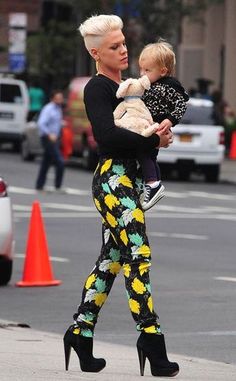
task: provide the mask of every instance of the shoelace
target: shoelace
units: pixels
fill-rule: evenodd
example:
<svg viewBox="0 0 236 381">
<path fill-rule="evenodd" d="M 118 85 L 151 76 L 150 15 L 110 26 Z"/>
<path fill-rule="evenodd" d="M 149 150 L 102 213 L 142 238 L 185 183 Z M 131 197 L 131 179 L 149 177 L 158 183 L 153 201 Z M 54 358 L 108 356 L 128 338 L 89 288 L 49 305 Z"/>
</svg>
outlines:
<svg viewBox="0 0 236 381">
<path fill-rule="evenodd" d="M 151 191 L 151 187 L 150 186 L 146 186 L 145 193 L 144 202 L 150 201 L 149 200 Z"/>
</svg>

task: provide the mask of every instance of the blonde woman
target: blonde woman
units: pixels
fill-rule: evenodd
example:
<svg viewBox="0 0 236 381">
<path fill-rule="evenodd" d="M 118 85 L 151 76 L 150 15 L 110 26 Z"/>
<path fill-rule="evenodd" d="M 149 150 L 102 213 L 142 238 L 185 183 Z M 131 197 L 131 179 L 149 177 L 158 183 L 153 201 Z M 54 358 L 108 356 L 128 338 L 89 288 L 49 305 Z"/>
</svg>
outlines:
<svg viewBox="0 0 236 381">
<path fill-rule="evenodd" d="M 94 175 L 92 188 L 94 203 L 102 217 L 102 225 L 103 231 L 101 251 L 94 268 L 86 280 L 82 294 L 82 299 L 77 311 L 74 315 L 74 324 L 69 327 L 65 334 L 64 339 L 66 370 L 68 369 L 71 348 L 73 348 L 79 357 L 81 370 L 88 372 L 99 372 L 105 367 L 106 363 L 104 359 L 97 359 L 93 357 L 93 335 L 99 312 L 107 297 L 118 273 L 123 269 L 130 310 L 140 334 L 137 343 L 141 375 L 144 373 L 144 367 L 146 356 L 149 360 L 153 376 L 175 376 L 179 370 L 178 364 L 170 362 L 167 357 L 164 338 L 157 315 L 154 311 L 149 276 L 149 270 L 151 263 L 151 254 L 146 231 L 144 214 L 141 207 L 139 189 L 140 182 L 136 157 L 138 153 L 148 151 L 156 147 L 166 146 L 172 143 L 173 135 L 168 129 L 146 138 L 128 130 L 116 127 L 114 123 L 113 112 L 120 101 L 116 97 L 116 92 L 121 81 L 121 72 L 128 68 L 128 54 L 124 36 L 122 32 L 123 23 L 119 17 L 114 15 L 101 15 L 89 17 L 79 28 L 80 32 L 84 39 L 86 48 L 97 64 L 97 75 L 92 78 L 85 87 L 84 98 L 87 114 L 93 129 L 93 133 L 99 148 L 99 162 Z"/>
</svg>

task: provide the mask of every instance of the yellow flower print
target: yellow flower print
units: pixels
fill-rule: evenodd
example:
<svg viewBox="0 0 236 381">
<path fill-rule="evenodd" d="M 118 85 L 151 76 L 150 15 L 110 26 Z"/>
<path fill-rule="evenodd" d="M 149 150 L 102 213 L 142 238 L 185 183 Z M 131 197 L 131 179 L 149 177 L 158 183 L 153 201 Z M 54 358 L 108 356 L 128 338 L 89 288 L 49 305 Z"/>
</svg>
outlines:
<svg viewBox="0 0 236 381">
<path fill-rule="evenodd" d="M 138 208 L 136 208 L 136 209 L 132 211 L 132 216 L 139 222 L 143 224 L 144 222 L 144 214 L 142 210 Z"/>
<path fill-rule="evenodd" d="M 106 160 L 104 164 L 102 165 L 100 173 L 102 174 L 108 170 L 111 166 L 112 162 L 112 159 L 108 159 L 110 160 Z"/>
<path fill-rule="evenodd" d="M 95 281 L 96 280 L 96 276 L 97 275 L 93 274 L 89 276 L 86 282 L 85 287 L 87 290 L 88 290 Z"/>
<path fill-rule="evenodd" d="M 141 313 L 140 312 L 140 304 L 136 301 L 133 299 L 129 299 L 129 306 L 131 311 L 137 314 Z"/>
<path fill-rule="evenodd" d="M 147 302 L 149 310 L 152 312 L 153 312 L 153 300 L 151 296 L 148 298 L 148 304 Z"/>
<path fill-rule="evenodd" d="M 100 203 L 95 197 L 94 201 L 95 205 L 99 212 L 100 211 L 102 210 L 100 204 Z"/>
<path fill-rule="evenodd" d="M 107 298 L 107 294 L 105 293 L 99 293 L 95 296 L 94 300 L 96 305 L 100 307 L 100 305 L 101 307 Z"/>
<path fill-rule="evenodd" d="M 146 272 L 147 272 L 150 266 L 151 266 L 150 262 L 143 262 L 145 263 L 141 263 L 139 266 L 139 271 L 141 276 Z"/>
<path fill-rule="evenodd" d="M 107 221 L 111 227 L 113 227 L 117 226 L 118 223 L 117 222 L 115 218 L 111 213 L 107 212 L 106 215 L 106 217 Z"/>
<path fill-rule="evenodd" d="M 80 328 L 76 328 L 73 330 L 73 334 L 78 335 L 79 335 L 80 332 Z"/>
<path fill-rule="evenodd" d="M 149 333 L 157 333 L 157 328 L 153 325 L 154 326 L 149 326 L 151 327 L 144 328 L 144 332 Z"/>
<path fill-rule="evenodd" d="M 124 244 L 127 246 L 128 240 L 127 234 L 124 228 L 120 233 L 120 237 Z"/>
<path fill-rule="evenodd" d="M 150 251 L 150 247 L 146 245 L 142 245 L 138 250 L 137 252 L 144 257 L 150 257 L 151 253 Z"/>
<path fill-rule="evenodd" d="M 126 175 L 124 175 L 119 178 L 119 183 L 127 187 L 132 188 L 133 188 L 131 181 Z"/>
<path fill-rule="evenodd" d="M 106 205 L 108 206 L 111 211 L 113 207 L 120 204 L 120 202 L 117 198 L 117 197 L 111 194 L 108 194 L 106 195 L 104 200 Z"/>
<path fill-rule="evenodd" d="M 139 279 L 135 278 L 133 282 L 132 283 L 132 287 L 134 291 L 138 294 L 142 294 L 146 291 L 146 287 L 144 285 Z"/>
<path fill-rule="evenodd" d="M 123 265 L 124 276 L 127 277 L 129 277 L 131 270 L 131 268 L 129 264 L 124 264 L 126 265 Z"/>
<path fill-rule="evenodd" d="M 118 274 L 121 268 L 121 267 L 120 263 L 116 262 L 112 262 L 114 263 L 111 263 L 109 267 L 109 271 L 113 274 Z"/>
</svg>

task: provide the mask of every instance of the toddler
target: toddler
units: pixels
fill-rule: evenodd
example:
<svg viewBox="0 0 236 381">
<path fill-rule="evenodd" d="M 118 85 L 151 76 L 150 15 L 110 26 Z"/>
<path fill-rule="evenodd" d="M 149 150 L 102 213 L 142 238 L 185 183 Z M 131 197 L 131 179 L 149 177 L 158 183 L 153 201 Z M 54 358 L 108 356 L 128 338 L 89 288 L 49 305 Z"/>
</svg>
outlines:
<svg viewBox="0 0 236 381">
<path fill-rule="evenodd" d="M 151 83 L 150 89 L 145 91 L 142 99 L 152 115 L 154 122 L 158 122 L 160 130 L 165 127 L 171 128 L 179 123 L 185 112 L 187 107 L 186 103 L 189 99 L 188 95 L 178 80 L 173 77 L 174 74 L 176 61 L 172 46 L 163 40 L 160 40 L 156 43 L 148 44 L 141 52 L 139 59 L 140 75 L 147 75 Z M 154 150 L 151 154 L 139 156 L 139 161 L 142 168 L 145 184 L 145 190 L 141 200 L 143 210 L 148 210 L 164 196 L 164 187 L 161 182 L 159 166 L 155 160 L 159 150 Z"/>
</svg>

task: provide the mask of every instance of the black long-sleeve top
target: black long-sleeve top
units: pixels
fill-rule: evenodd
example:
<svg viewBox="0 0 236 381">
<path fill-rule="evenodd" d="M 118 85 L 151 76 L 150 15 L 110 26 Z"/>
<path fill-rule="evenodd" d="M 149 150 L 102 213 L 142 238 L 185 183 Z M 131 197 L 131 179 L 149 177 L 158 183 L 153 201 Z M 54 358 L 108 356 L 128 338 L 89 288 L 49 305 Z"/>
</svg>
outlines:
<svg viewBox="0 0 236 381">
<path fill-rule="evenodd" d="M 93 77 L 86 85 L 84 91 L 84 101 L 88 118 L 91 123 L 94 137 L 98 145 L 100 156 L 115 158 L 136 158 L 138 153 L 143 152 L 148 152 L 159 145 L 160 141 L 159 136 L 155 134 L 147 138 L 126 129 L 115 126 L 114 121 L 113 112 L 122 99 L 116 99 L 116 92 L 119 85 L 115 82 L 101 74 L 100 74 Z"/>
<path fill-rule="evenodd" d="M 189 99 L 189 97 L 185 90 L 177 79 L 173 77 L 164 77 L 151 84 L 150 90 L 146 90 L 142 98 L 142 99 L 149 110 L 150 111 L 154 121 L 160 123 L 165 119 L 169 119 L 172 123 L 173 126 L 179 123 L 185 112 L 187 107 L 186 103 Z"/>
</svg>

